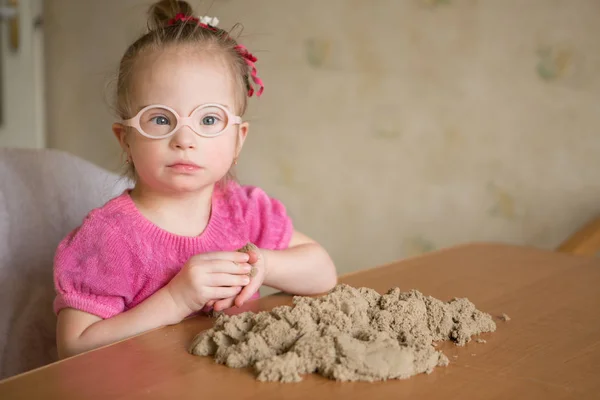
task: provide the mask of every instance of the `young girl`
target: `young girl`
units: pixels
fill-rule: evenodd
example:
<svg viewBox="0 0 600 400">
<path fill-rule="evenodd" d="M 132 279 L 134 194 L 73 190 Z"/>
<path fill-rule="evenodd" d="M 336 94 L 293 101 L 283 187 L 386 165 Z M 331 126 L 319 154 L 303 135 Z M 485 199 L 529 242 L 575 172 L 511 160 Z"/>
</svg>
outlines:
<svg viewBox="0 0 600 400">
<path fill-rule="evenodd" d="M 256 58 L 216 25 L 216 18 L 193 18 L 191 7 L 184 1 L 163 1 L 151 6 L 149 31 L 129 47 L 121 60 L 117 88 L 117 107 L 122 121 L 113 125 L 113 131 L 121 146 L 135 181 L 135 187 L 90 213 L 80 226 L 61 242 L 56 253 L 54 271 L 57 296 L 53 307 L 58 315 L 57 344 L 61 358 L 97 348 L 163 325 L 174 324 L 203 309 L 222 310 L 258 297 L 258 290 L 263 283 L 286 292 L 303 295 L 325 293 L 337 283 L 335 267 L 326 251 L 307 236 L 295 231 L 283 205 L 258 188 L 238 185 L 232 178 L 231 169 L 236 163 L 250 127 L 242 119 L 248 99 L 254 92 L 252 83 L 259 85 L 258 96 L 263 88 L 254 66 Z M 249 243 L 255 244 L 260 249 L 246 253 L 236 251 Z M 256 274 L 248 277 L 252 267 Z"/>
</svg>

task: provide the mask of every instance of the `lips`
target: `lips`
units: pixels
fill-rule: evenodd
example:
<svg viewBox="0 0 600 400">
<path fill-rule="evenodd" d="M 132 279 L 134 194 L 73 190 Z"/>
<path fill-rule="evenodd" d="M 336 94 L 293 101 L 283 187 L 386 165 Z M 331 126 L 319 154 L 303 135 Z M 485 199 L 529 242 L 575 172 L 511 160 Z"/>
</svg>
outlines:
<svg viewBox="0 0 600 400">
<path fill-rule="evenodd" d="M 190 161 L 181 160 L 171 164 L 168 167 L 175 170 L 188 172 L 195 171 L 200 169 L 202 168 L 198 165 Z"/>
<path fill-rule="evenodd" d="M 167 166 L 169 166 L 170 167 L 179 165 L 184 166 L 200 167 L 198 165 L 190 161 L 186 161 L 182 160 L 183 161 L 178 161 Z"/>
</svg>

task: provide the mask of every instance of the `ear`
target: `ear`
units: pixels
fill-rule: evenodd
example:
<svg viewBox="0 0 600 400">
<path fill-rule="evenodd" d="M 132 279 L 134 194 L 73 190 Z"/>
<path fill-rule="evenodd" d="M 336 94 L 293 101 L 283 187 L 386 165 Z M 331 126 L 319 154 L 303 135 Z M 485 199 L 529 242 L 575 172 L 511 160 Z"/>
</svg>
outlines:
<svg viewBox="0 0 600 400">
<path fill-rule="evenodd" d="M 128 150 L 129 146 L 126 141 L 126 130 L 124 126 L 122 124 L 118 123 L 113 123 L 112 128 L 113 132 L 119 143 L 124 152 L 129 153 Z"/>
<path fill-rule="evenodd" d="M 249 123 L 247 122 L 243 122 L 243 123 L 239 125 L 239 127 L 237 135 L 237 144 L 235 153 L 235 157 L 237 158 L 241 152 L 242 148 L 247 136 L 249 129 Z"/>
</svg>

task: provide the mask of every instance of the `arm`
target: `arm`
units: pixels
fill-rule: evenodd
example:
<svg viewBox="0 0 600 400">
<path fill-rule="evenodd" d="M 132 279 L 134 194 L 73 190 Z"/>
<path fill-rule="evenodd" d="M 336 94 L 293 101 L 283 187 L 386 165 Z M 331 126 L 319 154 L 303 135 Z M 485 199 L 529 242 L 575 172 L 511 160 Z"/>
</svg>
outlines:
<svg viewBox="0 0 600 400">
<path fill-rule="evenodd" d="M 57 331 L 57 340 L 58 354 L 60 359 L 68 357 L 131 337 L 141 333 L 164 325 L 175 324 L 182 320 L 185 316 L 165 287 L 134 308 L 108 319 L 104 319 L 92 314 L 71 308 L 62 309 L 58 316 Z"/>
<path fill-rule="evenodd" d="M 221 299 L 214 304 L 214 309 L 218 311 L 235 305 L 239 307 L 258 291 L 263 283 L 267 285 L 292 294 L 309 295 L 327 292 L 337 284 L 337 276 L 335 266 L 327 253 L 318 243 L 294 229 L 292 222 L 281 202 L 268 196 L 265 192 L 258 188 L 247 186 L 234 193 L 238 196 L 239 208 L 244 210 L 244 218 L 248 231 L 248 240 L 259 248 L 258 255 L 251 251 L 249 263 L 255 266 L 257 271 L 247 286 L 235 298 Z"/>
<path fill-rule="evenodd" d="M 260 249 L 257 254 L 251 250 L 249 263 L 259 268 L 258 272 L 237 296 L 217 301 L 214 306 L 215 310 L 223 310 L 234 305 L 241 306 L 257 291 L 263 283 L 285 292 L 300 295 L 311 295 L 324 293 L 332 289 L 337 283 L 337 276 L 335 266 L 327 253 L 320 245 L 301 233 L 294 231 L 288 248 L 280 250 L 268 250 Z"/>
<path fill-rule="evenodd" d="M 337 276 L 334 264 L 327 252 L 317 243 L 300 232 L 294 231 L 288 248 L 283 250 L 261 250 L 265 260 L 266 274 L 264 284 L 285 292 L 303 295 L 309 295 L 327 292 L 337 284 Z"/>
<path fill-rule="evenodd" d="M 131 281 L 129 278 L 131 269 L 139 265 L 139 261 L 124 239 L 123 234 L 113 222 L 95 214 L 90 214 L 84 221 L 81 227 L 69 234 L 59 245 L 55 256 L 54 275 L 57 297 L 54 304 L 54 308 L 58 315 L 57 328 L 57 345 L 59 357 L 63 358 L 115 342 L 165 324 L 177 322 L 178 316 L 165 290 L 161 290 L 133 309 L 125 312 L 125 297 L 133 297 Z"/>
<path fill-rule="evenodd" d="M 248 255 L 236 252 L 223 252 L 221 253 L 205 253 L 192 257 L 178 274 L 166 285 L 134 308 L 105 319 L 90 313 L 66 307 L 59 312 L 57 328 L 57 346 L 60 359 L 113 343 L 161 326 L 178 323 L 189 315 L 203 308 L 208 301 L 236 296 L 249 281 L 248 274 L 250 266 L 245 262 L 249 259 Z"/>
</svg>

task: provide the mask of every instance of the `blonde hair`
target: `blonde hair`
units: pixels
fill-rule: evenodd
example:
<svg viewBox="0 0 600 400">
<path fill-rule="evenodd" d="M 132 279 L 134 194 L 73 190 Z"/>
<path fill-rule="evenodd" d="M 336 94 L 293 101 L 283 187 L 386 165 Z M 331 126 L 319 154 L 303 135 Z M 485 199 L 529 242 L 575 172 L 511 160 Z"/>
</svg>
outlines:
<svg viewBox="0 0 600 400">
<path fill-rule="evenodd" d="M 179 46 L 183 45 L 196 46 L 199 50 L 223 59 L 226 63 L 235 82 L 234 86 L 235 108 L 236 115 L 243 116 L 246 110 L 248 94 L 253 91 L 250 81 L 251 68 L 248 64 L 246 59 L 238 49 L 238 43 L 228 32 L 212 26 L 200 25 L 194 16 L 192 7 L 185 1 L 169 0 L 161 0 L 151 6 L 148 13 L 148 32 L 144 34 L 128 47 L 120 61 L 116 85 L 116 112 L 120 118 L 125 119 L 133 117 L 133 111 L 129 95 L 135 62 L 142 53 L 146 52 L 159 51 L 169 46 Z M 135 170 L 132 161 L 128 165 L 127 175 L 135 181 Z M 232 167 L 225 179 L 235 179 Z"/>
</svg>

